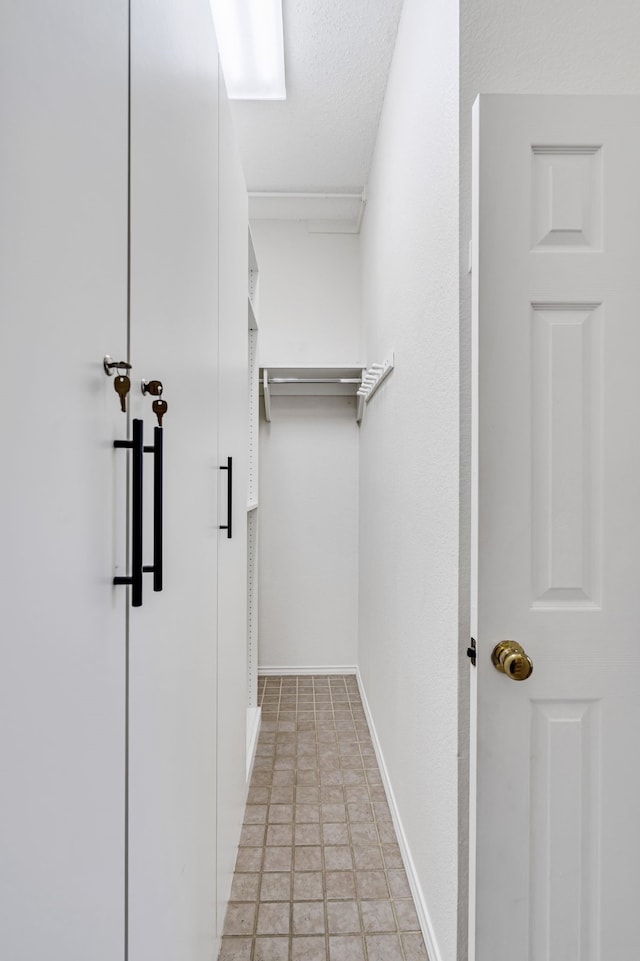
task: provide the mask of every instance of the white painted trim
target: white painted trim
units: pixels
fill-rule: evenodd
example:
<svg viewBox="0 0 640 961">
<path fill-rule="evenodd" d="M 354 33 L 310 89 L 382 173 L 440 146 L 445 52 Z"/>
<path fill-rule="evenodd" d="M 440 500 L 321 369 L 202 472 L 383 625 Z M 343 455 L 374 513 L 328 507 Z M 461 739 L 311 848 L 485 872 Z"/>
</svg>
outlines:
<svg viewBox="0 0 640 961">
<path fill-rule="evenodd" d="M 270 676 L 315 675 L 356 675 L 358 670 L 356 665 L 323 665 L 319 666 L 258 666 L 258 675 Z"/>
<path fill-rule="evenodd" d="M 382 750 L 366 695 L 360 671 L 356 667 L 356 675 L 363 706 L 368 724 L 389 805 L 396 834 L 423 936 L 430 961 L 442 961 L 442 955 L 439 949 L 433 926 L 411 854 L 407 838 L 402 823 Z"/>
<path fill-rule="evenodd" d="M 261 707 L 247 708 L 247 729 L 246 752 L 246 780 L 248 785 L 251 779 L 261 724 Z"/>
</svg>

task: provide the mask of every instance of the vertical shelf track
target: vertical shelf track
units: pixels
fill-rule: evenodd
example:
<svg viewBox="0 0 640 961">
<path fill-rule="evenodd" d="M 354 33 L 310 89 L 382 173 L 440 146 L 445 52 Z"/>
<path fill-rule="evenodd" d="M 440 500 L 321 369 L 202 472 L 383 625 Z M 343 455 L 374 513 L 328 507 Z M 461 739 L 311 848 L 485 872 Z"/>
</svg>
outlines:
<svg viewBox="0 0 640 961">
<path fill-rule="evenodd" d="M 258 505 L 259 487 L 258 483 L 259 411 L 258 319 L 257 314 L 259 270 L 250 231 L 248 241 L 248 414 L 249 426 L 247 532 L 247 653 L 248 679 L 248 710 L 257 708 L 258 664 Z"/>
<path fill-rule="evenodd" d="M 258 557 L 258 539 L 257 509 L 248 513 L 247 524 L 247 581 L 248 603 L 247 609 L 248 677 L 248 699 L 249 707 L 257 707 L 258 653 L 258 616 L 257 593 Z"/>
<path fill-rule="evenodd" d="M 248 393 L 249 415 L 249 456 L 248 479 L 248 508 L 251 509 L 258 501 L 258 438 L 259 426 L 258 419 L 259 391 L 257 345 L 257 330 L 249 329 L 249 378 Z"/>
</svg>

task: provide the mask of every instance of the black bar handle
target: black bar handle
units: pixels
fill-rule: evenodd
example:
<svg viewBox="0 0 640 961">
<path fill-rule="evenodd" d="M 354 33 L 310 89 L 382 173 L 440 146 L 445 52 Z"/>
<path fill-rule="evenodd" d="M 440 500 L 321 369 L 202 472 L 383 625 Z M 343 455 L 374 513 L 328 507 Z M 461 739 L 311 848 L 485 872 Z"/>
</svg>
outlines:
<svg viewBox="0 0 640 961">
<path fill-rule="evenodd" d="M 127 448 L 132 449 L 133 456 L 132 473 L 132 502 L 131 506 L 132 524 L 131 557 L 131 576 L 125 577 L 114 577 L 113 581 L 114 585 L 131 585 L 131 607 L 142 607 L 143 549 L 143 459 L 144 450 L 143 433 L 143 421 L 135 418 L 132 422 L 132 441 L 114 441 L 114 448 Z"/>
<path fill-rule="evenodd" d="M 227 459 L 227 465 L 221 465 L 219 470 L 227 470 L 227 525 L 219 525 L 220 529 L 227 530 L 227 538 L 232 539 L 232 465 L 232 458 L 230 455 Z"/>
<path fill-rule="evenodd" d="M 163 583 L 163 427 L 154 427 L 154 534 L 153 557 L 153 590 L 157 592 L 162 591 Z"/>
<path fill-rule="evenodd" d="M 133 458 L 132 491 L 132 584 L 131 601 L 132 607 L 142 607 L 143 559 L 143 421 L 135 418 L 132 423 L 133 429 Z"/>
<path fill-rule="evenodd" d="M 157 426 L 154 430 L 154 445 L 144 447 L 144 452 L 154 454 L 154 522 L 153 555 L 154 561 L 153 565 L 143 565 L 143 573 L 154 573 L 153 586 L 153 591 L 162 591 L 163 569 L 163 429 Z"/>
</svg>

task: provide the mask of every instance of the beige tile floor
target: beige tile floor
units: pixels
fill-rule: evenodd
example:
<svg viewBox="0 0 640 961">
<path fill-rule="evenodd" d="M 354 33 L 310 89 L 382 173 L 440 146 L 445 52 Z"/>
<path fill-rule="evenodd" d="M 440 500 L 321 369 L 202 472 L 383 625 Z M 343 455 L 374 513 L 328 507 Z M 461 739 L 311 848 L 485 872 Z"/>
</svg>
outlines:
<svg viewBox="0 0 640 961">
<path fill-rule="evenodd" d="M 219 961 L 428 961 L 355 678 L 350 676 L 261 677 L 259 687 L 262 722 Z"/>
</svg>

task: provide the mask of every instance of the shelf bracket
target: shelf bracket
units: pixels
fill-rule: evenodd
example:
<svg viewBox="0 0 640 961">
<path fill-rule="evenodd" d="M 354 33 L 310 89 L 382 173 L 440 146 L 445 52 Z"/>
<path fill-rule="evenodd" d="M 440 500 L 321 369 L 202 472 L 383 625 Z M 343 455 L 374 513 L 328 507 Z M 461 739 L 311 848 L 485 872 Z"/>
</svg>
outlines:
<svg viewBox="0 0 640 961">
<path fill-rule="evenodd" d="M 361 385 L 356 394 L 356 420 L 357 424 L 361 424 L 364 415 L 365 399 L 364 393 L 362 390 L 362 385 L 366 372 L 366 368 L 363 368 L 361 375 Z"/>
<path fill-rule="evenodd" d="M 389 375 L 394 368 L 395 356 L 393 350 L 387 359 L 381 364 L 375 363 L 366 368 L 363 372 L 362 377 L 362 384 L 357 393 L 357 412 L 356 417 L 357 423 L 361 423 L 364 413 L 364 408 L 383 382 Z"/>
<path fill-rule="evenodd" d="M 263 372 L 263 387 L 264 395 L 265 417 L 267 422 L 271 422 L 271 417 L 270 404 L 271 396 L 270 391 L 268 370 L 264 367 Z"/>
</svg>

